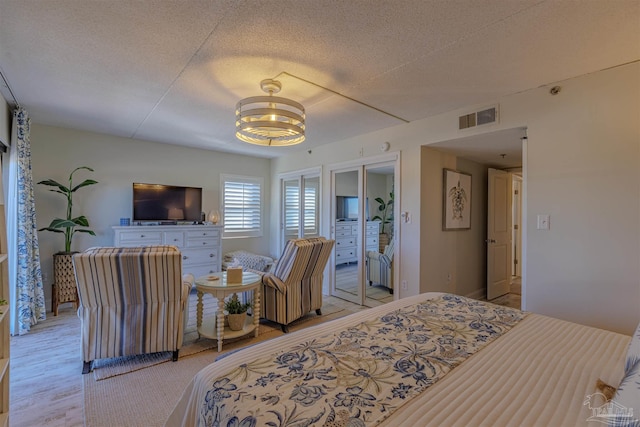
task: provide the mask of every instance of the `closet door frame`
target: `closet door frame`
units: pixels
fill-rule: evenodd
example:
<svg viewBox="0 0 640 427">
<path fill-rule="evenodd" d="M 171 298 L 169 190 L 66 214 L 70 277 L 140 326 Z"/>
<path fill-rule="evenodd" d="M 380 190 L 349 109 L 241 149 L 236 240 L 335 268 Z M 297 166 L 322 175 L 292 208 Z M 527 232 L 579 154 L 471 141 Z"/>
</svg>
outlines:
<svg viewBox="0 0 640 427">
<path fill-rule="evenodd" d="M 324 177 L 324 186 L 327 190 L 324 194 L 323 201 L 324 211 L 323 219 L 324 229 L 329 231 L 330 238 L 335 239 L 335 218 L 336 214 L 334 173 L 359 168 L 358 177 L 359 217 L 363 219 L 366 214 L 365 203 L 366 203 L 365 172 L 366 167 L 381 163 L 394 162 L 394 221 L 393 225 L 395 232 L 393 236 L 395 248 L 394 261 L 400 259 L 400 233 L 399 208 L 401 204 L 400 190 L 401 186 L 400 172 L 401 160 L 400 152 L 391 152 L 381 155 L 359 158 L 354 160 L 327 165 Z M 364 290 L 366 275 L 364 263 L 364 245 L 366 221 L 359 221 L 358 243 L 357 247 L 358 259 L 362 261 L 358 263 L 358 270 L 359 290 L 357 298 L 351 298 L 343 292 L 336 289 L 335 272 L 336 265 L 334 253 L 330 258 L 329 265 L 328 281 L 329 288 L 324 290 L 330 295 L 345 299 L 360 305 L 365 305 L 366 297 Z M 400 268 L 394 268 L 394 283 L 398 284 Z M 398 298 L 399 293 L 397 290 L 394 294 L 394 299 Z"/>
</svg>

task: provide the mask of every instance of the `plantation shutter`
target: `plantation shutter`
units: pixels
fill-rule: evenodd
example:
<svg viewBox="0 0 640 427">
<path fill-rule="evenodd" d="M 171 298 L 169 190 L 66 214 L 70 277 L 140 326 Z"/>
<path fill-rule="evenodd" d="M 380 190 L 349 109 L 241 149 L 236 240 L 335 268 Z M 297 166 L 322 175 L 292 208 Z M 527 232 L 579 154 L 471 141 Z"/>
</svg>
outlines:
<svg viewBox="0 0 640 427">
<path fill-rule="evenodd" d="M 319 233 L 319 179 L 318 178 L 311 180 L 305 180 L 304 189 L 304 209 L 303 214 L 304 236 L 307 237 L 317 236 Z"/>
<path fill-rule="evenodd" d="M 298 180 L 293 180 L 284 182 L 284 225 L 286 238 L 289 239 L 298 237 L 299 223 L 300 193 Z"/>
<path fill-rule="evenodd" d="M 224 233 L 225 237 L 254 237 L 262 235 L 261 207 L 262 205 L 262 179 L 251 177 L 244 177 L 224 175 L 222 180 L 223 184 L 223 215 Z"/>
</svg>

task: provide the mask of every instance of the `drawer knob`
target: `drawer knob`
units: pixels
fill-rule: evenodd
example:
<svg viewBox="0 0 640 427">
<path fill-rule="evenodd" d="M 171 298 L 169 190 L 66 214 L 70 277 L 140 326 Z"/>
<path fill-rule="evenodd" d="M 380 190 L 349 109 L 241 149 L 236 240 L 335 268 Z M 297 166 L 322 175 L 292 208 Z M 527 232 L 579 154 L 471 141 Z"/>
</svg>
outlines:
<svg viewBox="0 0 640 427">
<path fill-rule="evenodd" d="M 176 238 L 174 238 L 173 241 L 176 242 L 179 240 Z"/>
<path fill-rule="evenodd" d="M 214 257 L 214 254 L 211 254 L 209 255 L 211 259 L 212 258 Z"/>
<path fill-rule="evenodd" d="M 143 238 L 146 236 L 143 234 L 141 234 L 140 237 Z"/>
<path fill-rule="evenodd" d="M 187 256 L 183 256 L 183 260 L 185 260 L 189 258 Z"/>
<path fill-rule="evenodd" d="M 202 242 L 203 245 L 207 245 L 207 242 Z"/>
</svg>

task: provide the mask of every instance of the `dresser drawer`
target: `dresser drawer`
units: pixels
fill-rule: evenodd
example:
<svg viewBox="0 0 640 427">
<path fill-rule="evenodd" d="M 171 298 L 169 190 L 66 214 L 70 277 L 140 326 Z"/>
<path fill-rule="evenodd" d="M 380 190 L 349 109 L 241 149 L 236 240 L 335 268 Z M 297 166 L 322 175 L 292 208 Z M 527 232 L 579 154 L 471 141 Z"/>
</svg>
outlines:
<svg viewBox="0 0 640 427">
<path fill-rule="evenodd" d="M 133 246 L 150 245 L 157 245 L 162 244 L 162 233 L 158 231 L 148 230 L 150 231 L 136 231 L 132 232 L 120 233 L 119 237 L 120 239 L 119 246 L 125 246 L 129 247 Z"/>
<path fill-rule="evenodd" d="M 337 250 L 335 251 L 336 261 L 337 264 L 344 262 L 348 262 L 354 260 L 355 260 L 355 249 L 353 248 L 351 249 L 345 249 Z"/>
<path fill-rule="evenodd" d="M 184 248 L 181 250 L 183 263 L 204 264 L 210 263 L 217 264 L 220 257 L 217 248 L 212 246 L 213 247 L 202 249 L 198 249 Z"/>
<path fill-rule="evenodd" d="M 178 231 L 174 232 L 164 232 L 164 243 L 170 245 L 181 247 L 184 245 L 184 233 L 181 231 Z"/>
<path fill-rule="evenodd" d="M 351 225 L 340 224 L 335 226 L 335 233 L 336 237 L 351 236 Z"/>
<path fill-rule="evenodd" d="M 353 247 L 357 244 L 355 242 L 355 238 L 351 237 L 343 237 L 341 238 L 336 238 L 336 239 L 335 243 L 336 249 L 347 247 Z"/>
<path fill-rule="evenodd" d="M 186 232 L 187 241 L 194 239 L 216 239 L 220 237 L 219 230 L 190 230 Z"/>
</svg>

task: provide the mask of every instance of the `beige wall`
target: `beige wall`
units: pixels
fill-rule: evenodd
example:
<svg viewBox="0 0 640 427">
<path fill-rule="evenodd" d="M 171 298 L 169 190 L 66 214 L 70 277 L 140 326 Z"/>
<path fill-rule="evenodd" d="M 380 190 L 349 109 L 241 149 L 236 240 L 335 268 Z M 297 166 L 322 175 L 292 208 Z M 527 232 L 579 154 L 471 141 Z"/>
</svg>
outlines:
<svg viewBox="0 0 640 427">
<path fill-rule="evenodd" d="M 495 100 L 479 107 L 497 102 L 500 106 L 500 123 L 464 132 L 464 136 L 514 128 L 527 128 L 528 141 L 526 154 L 525 181 L 523 277 L 523 297 L 525 309 L 629 334 L 640 320 L 640 109 L 640 63 L 620 67 L 560 82 L 563 91 L 553 97 L 546 86 Z M 422 146 L 463 136 L 457 129 L 457 117 L 477 106 L 468 106 L 460 110 L 349 139 L 315 149 L 310 153 L 300 151 L 272 162 L 272 175 L 285 172 L 359 158 L 361 149 L 365 157 L 378 155 L 381 142 L 390 141 L 391 150 L 401 153 L 400 195 L 395 195 L 401 211 L 409 211 L 414 219 L 411 224 L 401 224 L 399 238 L 401 249 L 400 280 L 407 280 L 408 290 L 400 290 L 401 297 L 419 293 L 433 283 L 442 287 L 441 278 L 430 277 L 421 254 L 431 236 L 421 231 L 421 196 Z M 551 231 L 535 230 L 536 214 L 550 214 Z M 456 258 L 455 249 L 447 248 L 447 258 Z M 277 230 L 277 216 L 272 215 L 272 228 Z M 325 204 L 329 193 L 326 187 L 323 191 Z M 278 201 L 278 195 L 274 192 L 271 200 Z M 329 231 L 325 222 L 323 232 Z"/>
<path fill-rule="evenodd" d="M 78 233 L 74 237 L 72 250 L 82 250 L 90 246 L 113 245 L 113 231 L 111 227 L 119 224 L 120 217 L 132 217 L 132 182 L 142 182 L 203 187 L 203 208 L 205 212 L 220 206 L 219 196 L 220 174 L 226 173 L 262 177 L 265 183 L 265 201 L 270 199 L 270 160 L 116 137 L 55 127 L 31 124 L 32 160 L 34 183 L 50 177 L 62 183 L 67 182 L 69 173 L 78 166 L 88 166 L 94 169 L 95 173 L 80 171 L 74 176 L 76 184 L 89 177 L 99 181 L 97 185 L 80 189 L 74 198 L 74 215 L 85 214 L 97 236 Z M 38 228 L 46 227 L 53 218 L 65 215 L 66 203 L 61 195 L 48 191 L 47 187 L 36 185 L 35 193 Z M 51 299 L 52 254 L 65 248 L 62 235 L 46 232 L 39 232 L 40 253 L 45 286 L 46 300 Z M 268 226 L 270 209 L 264 208 L 265 235 L 261 238 L 223 239 L 223 252 L 241 248 L 269 255 L 270 230 Z"/>
<path fill-rule="evenodd" d="M 421 194 L 421 263 L 423 279 L 420 284 L 420 292 L 441 291 L 476 297 L 484 296 L 486 287 L 486 246 L 484 242 L 486 238 L 487 198 L 487 170 L 486 166 L 426 147 L 422 147 Z M 442 231 L 443 168 L 464 172 L 472 175 L 471 228 L 467 230 Z"/>
</svg>

